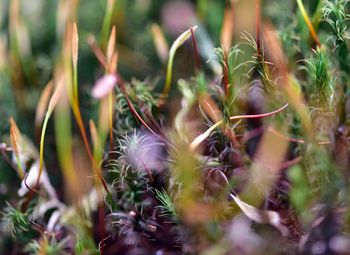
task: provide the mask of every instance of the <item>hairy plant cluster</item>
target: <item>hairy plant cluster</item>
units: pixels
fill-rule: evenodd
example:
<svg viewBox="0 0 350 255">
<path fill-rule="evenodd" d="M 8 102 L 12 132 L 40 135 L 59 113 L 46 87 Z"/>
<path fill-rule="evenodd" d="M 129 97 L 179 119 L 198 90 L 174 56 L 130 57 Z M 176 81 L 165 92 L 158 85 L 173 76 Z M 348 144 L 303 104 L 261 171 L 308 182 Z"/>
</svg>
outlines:
<svg viewBox="0 0 350 255">
<path fill-rule="evenodd" d="M 7 7 L 6 18 L 0 20 L 0 28 L 9 25 L 7 33 L 0 32 L 0 100 L 0 107 L 10 107 L 8 124 L 0 126 L 1 173 L 0 178 L 0 254 L 136 254 L 174 255 L 179 254 L 222 255 L 229 254 L 257 255 L 262 254 L 350 254 L 350 201 L 348 196 L 350 178 L 349 125 L 350 121 L 349 58 L 349 0 L 297 0 L 286 5 L 284 1 L 266 0 L 211 1 L 197 0 L 195 6 L 188 1 L 105 1 L 103 20 L 92 11 L 101 7 L 97 2 L 87 1 L 86 12 L 77 10 L 83 6 L 77 1 L 58 1 L 58 6 L 43 2 L 37 6 L 57 14 L 54 28 L 35 40 L 30 36 L 37 21 L 27 17 L 19 0 L 10 0 L 0 4 Z M 102 28 L 91 32 L 84 23 L 89 17 L 101 22 Z M 161 12 L 163 26 L 154 23 L 145 30 L 146 19 L 154 20 Z M 49 80 L 45 87 L 35 88 L 32 84 L 42 84 L 44 79 Z M 251 17 L 240 17 L 238 13 L 256 13 Z M 48 43 L 50 55 L 39 47 Z M 34 125 L 26 120 L 35 114 Z M 221 31 L 220 39 L 213 37 L 217 30 Z M 144 41 L 145 49 L 135 49 Z M 121 14 L 129 10 L 131 18 Z M 42 62 L 51 65 L 43 68 Z"/>
</svg>

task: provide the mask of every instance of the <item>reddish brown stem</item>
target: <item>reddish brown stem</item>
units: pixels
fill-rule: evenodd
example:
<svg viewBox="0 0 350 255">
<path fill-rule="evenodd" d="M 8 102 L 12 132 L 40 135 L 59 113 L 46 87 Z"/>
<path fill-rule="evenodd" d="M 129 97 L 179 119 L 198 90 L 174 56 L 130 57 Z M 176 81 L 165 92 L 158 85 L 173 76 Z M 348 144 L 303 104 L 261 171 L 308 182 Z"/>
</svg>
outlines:
<svg viewBox="0 0 350 255">
<path fill-rule="evenodd" d="M 148 125 L 142 118 L 138 113 L 134 106 L 133 105 L 126 91 L 125 87 L 125 83 L 121 77 L 120 75 L 116 74 L 117 76 L 118 84 L 127 102 L 129 108 L 131 112 L 135 119 L 141 122 L 143 126 L 147 129 L 153 134 L 157 136 L 157 133 L 151 129 Z"/>
<path fill-rule="evenodd" d="M 100 239 L 101 240 L 102 244 L 105 237 L 106 233 L 105 232 L 105 209 L 103 205 L 103 203 L 100 203 L 98 207 L 99 221 L 99 229 Z M 100 247 L 100 251 L 101 255 L 105 254 L 104 253 L 104 245 L 101 245 Z"/>
<path fill-rule="evenodd" d="M 31 224 L 33 229 L 37 231 L 41 234 L 43 234 L 54 236 L 54 234 L 52 233 L 48 233 L 45 227 L 33 221 L 30 221 L 30 225 Z"/>
<path fill-rule="evenodd" d="M 299 156 L 291 160 L 281 163 L 280 168 L 281 169 L 282 169 L 288 168 L 299 163 L 303 158 L 302 156 Z"/>
<path fill-rule="evenodd" d="M 108 67 L 107 63 L 106 58 L 103 53 L 101 49 L 99 47 L 94 36 L 92 36 L 92 35 L 88 37 L 88 43 L 94 54 L 102 66 L 106 69 L 108 69 Z"/>
<path fill-rule="evenodd" d="M 35 188 L 31 188 L 27 183 L 28 173 L 24 179 L 24 183 L 26 187 L 29 191 L 33 193 L 37 193 L 38 195 L 39 191 L 37 190 L 38 184 L 35 185 Z"/>
<path fill-rule="evenodd" d="M 84 145 L 88 154 L 88 156 L 90 160 L 95 173 L 98 177 L 106 192 L 109 193 L 109 191 L 106 183 L 101 174 L 95 161 L 92 153 L 90 147 L 87 137 L 82 118 L 80 111 L 77 105 L 75 105 L 76 107 L 73 106 L 73 111 L 77 121 L 78 126 L 82 136 Z"/>
<path fill-rule="evenodd" d="M 160 126 L 153 115 L 149 110 L 149 109 L 146 108 L 148 107 L 144 107 L 144 103 L 140 101 L 139 106 L 141 110 L 145 115 L 147 118 L 152 124 L 154 129 L 155 129 L 159 132 L 161 133 L 161 128 Z"/>
<path fill-rule="evenodd" d="M 285 109 L 288 107 L 288 103 L 286 104 L 280 108 L 271 112 L 264 113 L 260 114 L 250 115 L 240 115 L 232 116 L 231 115 L 230 120 L 243 119 L 247 119 L 262 118 L 271 116 L 283 111 Z"/>
</svg>

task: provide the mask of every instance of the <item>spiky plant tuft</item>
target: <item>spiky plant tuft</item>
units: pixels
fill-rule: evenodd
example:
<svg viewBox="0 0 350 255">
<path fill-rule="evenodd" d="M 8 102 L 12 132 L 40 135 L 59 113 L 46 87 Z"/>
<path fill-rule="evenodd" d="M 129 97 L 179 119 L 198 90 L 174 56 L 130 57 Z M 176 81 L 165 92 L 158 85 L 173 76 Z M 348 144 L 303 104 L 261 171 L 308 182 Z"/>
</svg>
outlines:
<svg viewBox="0 0 350 255">
<path fill-rule="evenodd" d="M 329 24 L 333 31 L 333 35 L 329 36 L 329 39 L 335 47 L 336 52 L 338 57 L 337 62 L 339 61 L 340 69 L 345 72 L 349 72 L 350 67 L 349 60 L 349 50 L 347 40 L 350 39 L 349 31 L 349 27 L 348 25 L 350 17 L 346 10 L 349 6 L 349 0 L 336 0 L 332 1 L 328 0 L 325 3 L 323 10 L 323 17 L 325 21 Z"/>
<path fill-rule="evenodd" d="M 311 58 L 306 61 L 308 70 L 308 72 L 311 76 L 311 82 L 310 86 L 312 86 L 311 95 L 314 93 L 317 95 L 315 99 L 317 102 L 318 106 L 322 106 L 329 107 L 331 103 L 332 99 L 333 87 L 333 83 L 331 77 L 329 73 L 329 66 L 327 52 L 325 47 L 321 47 L 314 50 L 312 58 Z"/>
<path fill-rule="evenodd" d="M 154 93 L 154 84 L 157 81 L 147 81 L 149 80 L 141 81 L 133 79 L 130 83 L 126 84 L 126 92 L 129 96 L 131 101 L 138 109 L 142 108 L 144 112 L 152 113 L 157 103 L 158 97 L 156 93 Z M 118 119 L 118 124 L 116 127 L 116 131 L 122 134 L 129 132 L 134 130 L 138 125 L 129 109 L 127 101 L 121 92 L 119 88 L 117 88 L 117 93 L 115 105 L 115 109 L 116 119 Z"/>
<path fill-rule="evenodd" d="M 326 22 L 329 23 L 332 29 L 335 36 L 335 45 L 339 44 L 339 42 L 343 42 L 347 39 L 349 39 L 349 35 L 348 26 L 347 24 L 350 16 L 346 12 L 347 5 L 349 4 L 349 0 L 326 0 L 324 6 L 322 10 L 323 12 L 323 16 Z"/>
<path fill-rule="evenodd" d="M 264 45 L 260 45 L 260 49 L 255 39 L 248 33 L 242 33 L 242 39 L 246 41 L 244 43 L 251 47 L 252 48 L 254 53 L 253 52 L 252 59 L 246 62 L 252 66 L 248 73 L 253 80 L 255 77 L 257 73 L 263 83 L 265 92 L 270 95 L 273 92 L 276 85 L 271 76 L 271 71 L 269 65 L 272 63 L 267 62 L 265 58 L 264 49 Z"/>
<path fill-rule="evenodd" d="M 176 208 L 171 198 L 168 193 L 164 190 L 160 190 L 162 191 L 156 189 L 155 191 L 156 197 L 160 202 L 162 204 L 158 206 L 162 211 L 162 215 L 165 216 L 176 217 L 177 215 Z"/>
<path fill-rule="evenodd" d="M 68 240 L 66 239 L 60 240 L 62 241 L 57 241 L 54 237 L 50 238 L 46 237 L 48 236 L 43 236 L 39 241 L 37 240 L 33 240 L 29 243 L 28 243 L 24 249 L 24 251 L 30 254 L 35 254 L 56 255 L 61 255 L 68 254 L 64 249 L 66 244 Z"/>
<path fill-rule="evenodd" d="M 8 203 L 7 202 L 7 206 L 2 212 L 2 221 L 4 225 L 7 230 L 11 235 L 14 239 L 14 237 L 30 230 L 30 225 L 28 217 L 28 213 L 24 213 L 19 210 Z"/>
</svg>

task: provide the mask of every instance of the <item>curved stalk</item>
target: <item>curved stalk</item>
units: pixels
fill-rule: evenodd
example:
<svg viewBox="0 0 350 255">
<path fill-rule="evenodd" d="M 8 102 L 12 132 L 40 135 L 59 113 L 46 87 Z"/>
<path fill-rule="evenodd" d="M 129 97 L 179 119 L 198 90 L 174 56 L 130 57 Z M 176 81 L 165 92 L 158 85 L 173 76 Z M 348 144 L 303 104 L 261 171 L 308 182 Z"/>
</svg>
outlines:
<svg viewBox="0 0 350 255">
<path fill-rule="evenodd" d="M 320 47 L 320 42 L 316 32 L 310 19 L 303 4 L 302 0 L 297 0 L 297 3 L 300 11 L 304 19 L 312 37 L 316 44 Z"/>
<path fill-rule="evenodd" d="M 39 158 L 39 171 L 36 183 L 36 186 L 38 186 L 40 181 L 40 178 L 42 174 L 43 170 L 43 161 L 44 147 L 45 137 L 48 121 L 51 114 L 52 113 L 46 113 L 42 128 L 40 141 Z"/>
<path fill-rule="evenodd" d="M 171 47 L 169 52 L 169 56 L 167 68 L 166 80 L 165 85 L 163 91 L 161 95 L 161 101 L 165 100 L 167 97 L 171 87 L 172 73 L 173 65 L 175 54 L 177 50 L 180 46 L 184 44 L 185 41 L 191 37 L 192 33 L 196 30 L 197 26 L 196 26 L 187 30 L 183 33 L 176 39 Z"/>
<path fill-rule="evenodd" d="M 193 152 L 210 134 L 210 133 L 223 123 L 223 121 L 222 120 L 217 122 L 213 125 L 207 130 L 202 134 L 198 136 L 194 139 L 190 145 L 190 148 Z M 266 113 L 254 115 L 240 115 L 232 116 L 229 118 L 232 122 L 232 120 L 242 119 L 261 118 L 271 116 L 276 114 L 282 111 L 288 107 L 288 104 L 285 104 L 284 106 L 274 111 Z"/>
</svg>

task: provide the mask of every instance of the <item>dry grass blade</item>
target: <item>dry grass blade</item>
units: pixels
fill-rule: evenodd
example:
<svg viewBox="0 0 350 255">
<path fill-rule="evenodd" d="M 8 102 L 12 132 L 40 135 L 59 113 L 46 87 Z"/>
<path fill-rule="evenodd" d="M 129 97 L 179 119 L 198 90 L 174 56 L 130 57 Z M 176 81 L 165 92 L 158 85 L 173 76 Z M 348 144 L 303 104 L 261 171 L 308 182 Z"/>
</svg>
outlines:
<svg viewBox="0 0 350 255">
<path fill-rule="evenodd" d="M 19 0 L 12 0 L 10 4 L 9 19 L 10 31 L 13 42 L 12 42 L 15 49 L 19 55 L 22 60 L 30 56 L 31 54 L 31 45 L 30 36 L 26 26 L 25 25 L 21 16 L 21 4 Z"/>
<path fill-rule="evenodd" d="M 221 33 L 220 41 L 223 48 L 226 54 L 228 52 L 232 44 L 233 31 L 234 27 L 233 20 L 234 22 L 234 9 L 233 4 L 231 9 L 226 9 L 224 13 L 224 18 Z"/>
<path fill-rule="evenodd" d="M 259 209 L 245 202 L 236 194 L 230 193 L 230 197 L 237 205 L 244 214 L 251 220 L 261 224 L 269 224 L 276 227 L 277 229 L 281 231 L 282 234 L 286 234 L 287 229 L 286 228 L 282 226 L 281 218 L 279 214 L 277 212 L 269 210 L 265 210 Z M 218 171 L 219 175 L 221 182 L 221 185 L 229 185 L 229 182 L 226 176 L 220 171 Z"/>
<path fill-rule="evenodd" d="M 235 202 L 244 214 L 250 219 L 258 223 L 263 224 L 269 224 L 275 227 L 284 235 L 286 235 L 287 230 L 282 224 L 280 215 L 277 212 L 269 210 L 260 210 L 257 208 L 241 200 L 238 196 L 231 194 L 230 195 L 230 196 Z"/>
<path fill-rule="evenodd" d="M 117 50 L 116 53 L 115 51 L 111 59 L 109 66 L 109 73 L 115 73 L 117 72 L 118 64 L 118 59 L 119 55 Z"/>
<path fill-rule="evenodd" d="M 79 106 L 78 94 L 77 83 L 77 69 L 73 70 L 74 77 L 73 92 L 73 96 L 71 93 L 71 84 L 72 82 L 70 77 L 72 73 L 71 66 L 64 62 L 63 68 L 64 72 L 63 74 L 63 78 L 68 85 L 68 93 L 70 101 L 74 116 L 80 131 L 83 141 L 86 150 L 91 163 L 94 173 L 99 179 L 103 187 L 107 193 L 109 193 L 107 185 L 103 178 L 101 170 L 95 161 L 89 142 L 85 128 L 84 123 L 81 112 Z M 67 25 L 66 37 L 64 41 L 63 55 L 65 59 L 70 59 L 71 57 L 72 28 L 72 26 Z M 96 43 L 93 39 L 93 46 Z M 95 49 L 99 49 L 98 45 Z"/>
<path fill-rule="evenodd" d="M 112 9 L 115 3 L 115 0 L 108 0 L 107 4 L 108 8 L 108 9 Z"/>
<path fill-rule="evenodd" d="M 87 42 L 90 47 L 92 50 L 94 54 L 102 66 L 106 69 L 108 69 L 107 61 L 105 56 L 104 55 L 104 54 L 98 45 L 96 39 L 93 35 L 89 35 L 87 39 Z"/>
<path fill-rule="evenodd" d="M 111 62 L 115 52 L 116 38 L 116 28 L 117 27 L 113 26 L 109 39 L 107 49 L 106 58 L 107 56 L 107 62 L 110 70 Z"/>
<path fill-rule="evenodd" d="M 79 40 L 77 27 L 76 23 L 73 23 L 71 27 L 67 28 L 69 29 L 70 28 L 72 32 L 70 36 L 71 36 L 71 40 L 70 45 L 68 45 L 69 41 L 68 42 L 69 37 L 67 37 L 67 44 L 66 49 L 69 49 L 70 46 L 71 50 L 71 54 L 73 65 L 73 96 L 75 101 L 78 102 L 79 102 L 78 90 L 78 66 L 77 68 L 78 60 L 78 54 Z"/>
<path fill-rule="evenodd" d="M 10 118 L 10 137 L 12 146 L 16 157 L 17 163 L 17 169 L 19 177 L 22 179 L 24 178 L 24 173 L 22 165 L 20 158 L 19 144 L 21 139 L 21 135 L 19 130 L 13 118 Z"/>
<path fill-rule="evenodd" d="M 93 146 L 95 150 L 100 147 L 100 144 L 98 135 L 98 131 L 96 126 L 93 120 L 90 120 L 89 123 L 90 133 L 92 140 Z"/>
<path fill-rule="evenodd" d="M 47 114 L 49 114 L 50 115 L 53 111 L 64 90 L 64 84 L 62 83 L 58 83 L 60 84 L 57 84 L 56 88 L 49 102 L 47 110 Z"/>
<path fill-rule="evenodd" d="M 68 93 L 67 86 L 65 86 L 65 77 L 62 71 L 62 66 L 57 65 L 56 68 L 55 77 L 55 81 L 57 81 L 57 88 L 60 87 L 64 88 L 60 97 L 60 100 L 58 100 L 54 110 L 55 118 L 54 117 L 55 127 L 55 136 L 58 158 L 62 171 L 66 183 L 67 183 L 65 192 L 68 199 L 75 198 L 76 194 L 75 190 L 77 187 L 78 179 L 73 159 L 73 144 L 71 134 L 71 113 L 69 107 L 69 98 Z"/>
<path fill-rule="evenodd" d="M 313 134 L 311 121 L 309 113 L 304 99 L 297 89 L 293 81 L 289 71 L 287 62 L 283 52 L 282 47 L 276 35 L 275 31 L 271 25 L 267 23 L 264 23 L 262 31 L 265 44 L 269 46 L 270 51 L 269 52 L 272 61 L 277 68 L 281 77 L 281 87 L 284 91 L 291 107 L 295 109 L 299 115 L 301 119 L 303 127 L 307 136 L 311 139 L 313 138 Z"/>
<path fill-rule="evenodd" d="M 36 110 L 35 125 L 38 126 L 41 124 L 44 118 L 50 98 L 53 88 L 53 84 L 52 80 L 48 82 L 48 83 L 44 89 L 39 100 Z"/>
<path fill-rule="evenodd" d="M 297 0 L 297 3 L 300 11 L 306 23 L 312 37 L 316 44 L 320 47 L 320 45 L 321 45 L 318 37 L 313 25 L 311 21 L 303 4 L 302 0 Z"/>
<path fill-rule="evenodd" d="M 39 158 L 39 172 L 36 183 L 37 186 L 40 182 L 40 178 L 42 174 L 43 170 L 44 158 L 43 159 L 44 153 L 44 149 L 45 135 L 49 119 L 57 103 L 63 92 L 64 86 L 65 85 L 61 82 L 60 81 L 57 85 L 55 90 L 50 100 L 45 116 L 41 133 L 40 143 Z"/>
<path fill-rule="evenodd" d="M 58 1 L 57 11 L 56 18 L 57 28 L 57 32 L 60 37 L 63 36 L 67 27 L 66 27 L 69 22 L 72 21 L 76 20 L 76 14 L 79 2 L 79 0 L 73 0 L 69 1 Z"/>
<path fill-rule="evenodd" d="M 19 129 L 14 119 L 12 117 L 9 119 L 10 125 L 10 127 L 13 128 L 13 129 L 15 133 L 19 139 L 21 138 L 21 134 Z"/>
<path fill-rule="evenodd" d="M 259 55 L 261 51 L 261 41 L 260 37 L 261 29 L 261 5 L 260 0 L 255 0 L 255 7 L 256 25 L 256 41 L 258 53 Z"/>
<path fill-rule="evenodd" d="M 118 55 L 115 49 L 116 41 L 116 28 L 117 27 L 113 26 L 109 39 L 107 47 L 106 55 L 108 68 L 107 72 L 111 74 L 116 72 L 117 67 Z M 110 148 L 112 151 L 113 147 L 113 105 L 114 101 L 113 96 L 113 90 L 110 90 L 108 97 L 108 114 L 109 112 L 108 121 L 109 132 Z M 103 111 L 99 113 L 103 114 Z M 103 104 L 102 102 L 101 106 L 101 108 Z"/>
<path fill-rule="evenodd" d="M 75 22 L 73 23 L 72 36 L 72 54 L 73 68 L 75 69 L 77 68 L 78 56 L 79 39 L 78 34 L 77 26 Z"/>
<path fill-rule="evenodd" d="M 216 103 L 211 97 L 209 94 L 205 94 L 200 96 L 199 97 L 199 104 L 207 116 L 209 116 L 210 119 L 215 122 L 219 122 L 222 118 L 222 114 Z"/>
<path fill-rule="evenodd" d="M 108 0 L 106 6 L 105 13 L 102 26 L 102 32 L 101 30 L 102 35 L 101 42 L 101 47 L 104 49 L 102 50 L 106 50 L 107 46 L 108 35 L 110 30 L 110 26 L 111 26 L 114 9 L 115 4 L 115 0 Z"/>
<path fill-rule="evenodd" d="M 169 54 L 168 55 L 169 49 L 169 47 L 167 43 L 163 33 L 161 29 L 158 24 L 152 24 L 151 31 L 152 31 L 154 46 L 156 50 L 158 56 L 162 62 L 163 63 L 165 63 L 168 58 Z"/>
</svg>

